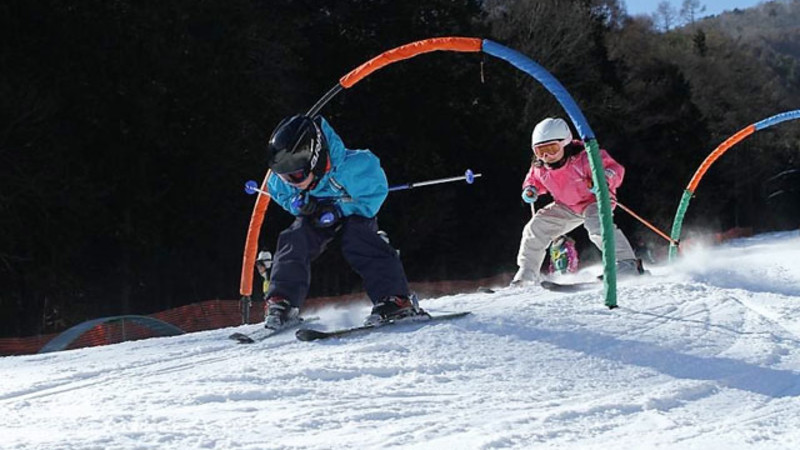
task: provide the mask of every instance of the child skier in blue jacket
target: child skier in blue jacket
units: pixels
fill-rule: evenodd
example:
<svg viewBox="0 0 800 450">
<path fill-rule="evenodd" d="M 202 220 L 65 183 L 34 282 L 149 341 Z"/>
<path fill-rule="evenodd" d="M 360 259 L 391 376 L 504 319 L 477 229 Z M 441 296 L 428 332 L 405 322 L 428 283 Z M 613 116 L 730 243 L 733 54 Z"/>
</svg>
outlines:
<svg viewBox="0 0 800 450">
<path fill-rule="evenodd" d="M 413 315 L 420 311 L 412 300 L 406 276 L 397 252 L 379 236 L 376 216 L 388 193 L 388 183 L 378 158 L 368 150 L 349 150 L 324 118 L 297 115 L 283 120 L 273 132 L 268 144 L 269 164 L 272 173 L 268 181 L 268 193 L 282 207 L 296 218 L 292 225 L 280 233 L 273 264 L 271 281 L 267 295 L 265 328 L 278 329 L 295 322 L 308 293 L 310 282 L 310 265 L 336 236 L 340 236 L 343 255 L 350 265 L 362 277 L 367 294 L 374 305 L 368 322 Z"/>
</svg>

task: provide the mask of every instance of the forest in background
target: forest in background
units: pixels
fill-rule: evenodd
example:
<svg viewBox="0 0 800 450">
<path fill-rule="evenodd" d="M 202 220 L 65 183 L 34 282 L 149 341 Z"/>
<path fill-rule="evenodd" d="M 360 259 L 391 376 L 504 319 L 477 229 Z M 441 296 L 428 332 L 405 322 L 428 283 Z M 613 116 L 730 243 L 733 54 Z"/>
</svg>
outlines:
<svg viewBox="0 0 800 450">
<path fill-rule="evenodd" d="M 11 0 L 0 4 L 0 261 L 0 337 L 53 332 L 91 318 L 119 314 L 145 314 L 212 298 L 237 299 L 243 247 L 254 199 L 243 192 L 244 181 L 265 175 L 265 140 L 282 117 L 306 111 L 346 73 L 377 54 L 405 43 L 437 36 L 472 36 L 490 39 L 525 54 L 546 68 L 565 86 L 585 114 L 601 145 L 628 169 L 619 200 L 667 232 L 685 186 L 706 155 L 734 132 L 762 119 L 800 106 L 800 0 L 782 0 L 664 28 L 658 15 L 630 17 L 618 0 L 346 0 L 235 0 L 175 1 L 143 5 L 129 0 L 72 2 Z M 391 185 L 463 174 L 467 167 L 484 175 L 472 185 L 452 184 L 391 193 L 378 218 L 400 252 L 410 281 L 480 278 L 514 270 L 520 230 L 531 214 L 518 195 L 530 161 L 530 131 L 545 116 L 565 115 L 553 97 L 533 79 L 498 59 L 482 55 L 437 52 L 387 67 L 342 93 L 322 110 L 349 148 L 369 148 L 380 157 Z M 800 180 L 777 174 L 800 170 L 800 124 L 789 122 L 754 134 L 723 157 L 703 179 L 687 216 L 684 235 L 743 226 L 764 231 L 800 226 Z M 312 295 L 332 295 L 360 290 L 360 282 L 333 245 L 313 266 Z M 262 229 L 261 248 L 273 250 L 278 234 L 293 219 L 273 204 Z M 620 210 L 615 220 L 631 239 L 664 248 L 666 243 Z M 594 252 L 580 228 L 573 233 L 589 260 Z"/>
</svg>

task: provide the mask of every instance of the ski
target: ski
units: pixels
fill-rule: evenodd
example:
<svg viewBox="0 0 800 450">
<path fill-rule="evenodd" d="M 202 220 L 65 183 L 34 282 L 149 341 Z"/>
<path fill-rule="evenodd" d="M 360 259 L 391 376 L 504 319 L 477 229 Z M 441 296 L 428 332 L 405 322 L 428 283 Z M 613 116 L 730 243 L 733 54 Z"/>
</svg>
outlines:
<svg viewBox="0 0 800 450">
<path fill-rule="evenodd" d="M 311 329 L 300 329 L 296 331 L 295 335 L 298 340 L 305 341 L 311 341 L 345 336 L 361 332 L 366 332 L 394 325 L 407 324 L 425 324 L 437 321 L 456 319 L 471 314 L 468 310 L 464 312 L 432 315 L 427 313 L 394 320 L 390 320 L 373 324 L 359 326 L 331 331 L 323 331 Z"/>
<path fill-rule="evenodd" d="M 286 331 L 295 329 L 309 322 L 315 321 L 319 319 L 318 317 L 308 317 L 306 318 L 300 318 L 295 322 L 287 325 L 277 330 L 262 328 L 252 333 L 248 334 L 238 332 L 231 334 L 228 338 L 236 341 L 241 344 L 251 344 L 259 342 L 276 335 L 281 334 Z"/>
<path fill-rule="evenodd" d="M 477 288 L 475 292 L 480 293 L 491 294 L 508 292 L 512 292 L 517 289 L 521 288 L 526 286 L 523 284 L 514 284 L 516 285 L 498 286 L 494 287 L 480 286 Z"/>
<path fill-rule="evenodd" d="M 551 291 L 562 292 L 577 292 L 596 288 L 602 286 L 602 280 L 595 281 L 572 283 L 563 284 L 545 280 L 540 282 L 540 286 Z"/>
</svg>

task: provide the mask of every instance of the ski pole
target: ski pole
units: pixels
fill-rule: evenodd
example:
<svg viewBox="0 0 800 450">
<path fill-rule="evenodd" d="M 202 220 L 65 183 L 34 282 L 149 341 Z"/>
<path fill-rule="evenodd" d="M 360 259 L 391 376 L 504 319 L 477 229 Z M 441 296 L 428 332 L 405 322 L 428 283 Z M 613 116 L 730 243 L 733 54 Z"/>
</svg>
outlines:
<svg viewBox="0 0 800 450">
<path fill-rule="evenodd" d="M 431 185 L 451 182 L 455 181 L 464 180 L 469 184 L 473 183 L 474 179 L 483 176 L 479 173 L 475 174 L 468 168 L 463 176 L 444 178 L 420 182 L 408 183 L 400 185 L 389 187 L 389 192 L 393 191 L 402 190 Z M 250 180 L 245 183 L 245 192 L 251 195 L 257 193 L 268 195 L 268 192 L 260 189 L 258 184 L 255 180 Z"/>
<path fill-rule="evenodd" d="M 437 179 L 427 181 L 408 183 L 389 187 L 389 191 L 403 190 L 418 187 L 464 180 L 469 184 L 473 184 L 474 179 L 483 176 L 479 173 L 475 174 L 469 169 L 467 169 L 464 175 L 460 176 Z"/>
<path fill-rule="evenodd" d="M 621 203 L 617 201 L 617 205 L 626 212 L 638 220 L 657 234 L 674 245 L 679 245 L 679 242 L 673 239 L 650 223 L 638 215 L 630 209 Z"/>
</svg>

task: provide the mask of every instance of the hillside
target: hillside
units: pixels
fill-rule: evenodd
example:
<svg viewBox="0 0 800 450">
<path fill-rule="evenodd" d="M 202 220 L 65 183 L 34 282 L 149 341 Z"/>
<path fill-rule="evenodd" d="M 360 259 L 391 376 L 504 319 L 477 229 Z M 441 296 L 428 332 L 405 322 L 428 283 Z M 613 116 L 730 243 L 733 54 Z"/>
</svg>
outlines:
<svg viewBox="0 0 800 450">
<path fill-rule="evenodd" d="M 733 38 L 739 43 L 750 47 L 760 59 L 769 65 L 786 84 L 800 90 L 800 38 L 800 0 L 776 0 L 762 3 L 755 7 L 742 10 L 736 10 L 700 20 L 690 30 L 696 27 L 714 29 Z"/>
<path fill-rule="evenodd" d="M 774 0 L 761 3 L 755 7 L 744 9 L 737 9 L 714 16 L 710 16 L 700 20 L 696 23 L 703 26 L 712 26 L 724 31 L 733 38 L 749 40 L 761 36 L 790 32 L 796 34 L 800 33 L 798 26 L 800 22 L 800 0 Z"/>
</svg>

